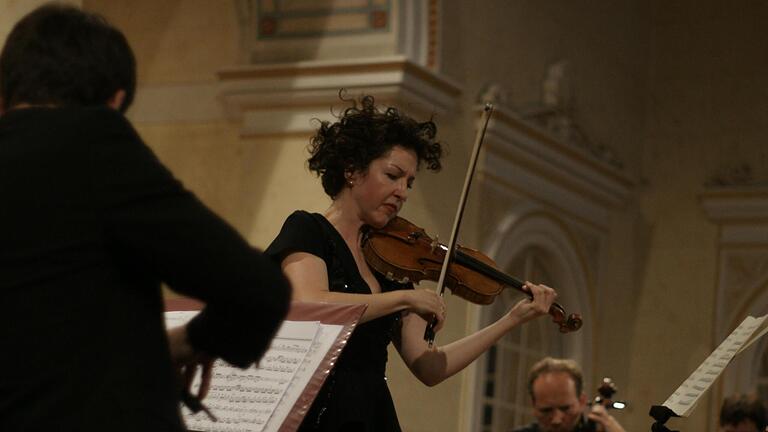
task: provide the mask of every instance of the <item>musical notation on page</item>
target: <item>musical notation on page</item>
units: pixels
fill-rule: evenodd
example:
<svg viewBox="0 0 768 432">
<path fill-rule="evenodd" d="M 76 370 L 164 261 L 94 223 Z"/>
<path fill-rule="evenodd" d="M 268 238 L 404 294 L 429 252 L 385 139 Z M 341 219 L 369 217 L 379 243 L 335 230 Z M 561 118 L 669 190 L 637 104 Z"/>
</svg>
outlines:
<svg viewBox="0 0 768 432">
<path fill-rule="evenodd" d="M 233 367 L 220 360 L 215 362 L 209 393 L 204 402 L 219 420 L 215 422 L 203 415 L 195 415 L 183 406 L 182 413 L 188 428 L 195 431 L 226 432 L 263 432 L 269 422 L 295 376 L 304 362 L 313 345 L 320 328 L 320 323 L 316 321 L 284 321 L 264 356 L 257 366 L 244 370 Z M 196 311 L 165 312 L 168 327 L 183 325 L 197 313 Z M 195 389 L 199 386 L 199 379 L 192 384 Z"/>
<path fill-rule="evenodd" d="M 204 401 L 211 417 L 193 413 L 181 407 L 190 432 L 296 432 L 341 354 L 366 308 L 366 305 L 301 302 L 292 302 L 286 320 L 258 365 L 245 371 L 231 367 L 222 362 L 216 362 L 212 374 L 212 387 Z M 195 300 L 182 298 L 166 300 L 166 323 L 168 328 L 184 325 L 204 306 Z M 200 387 L 198 382 L 193 384 L 193 394 Z"/>
<path fill-rule="evenodd" d="M 663 404 L 679 416 L 686 417 L 692 412 L 701 397 L 711 386 L 734 357 L 748 347 L 768 331 L 768 315 L 756 318 L 751 316 L 747 317 L 673 393 Z"/>
<path fill-rule="evenodd" d="M 325 355 L 332 346 L 343 329 L 343 325 L 325 324 L 321 323 L 314 341 L 293 379 L 288 385 L 280 404 L 276 408 L 274 414 L 268 419 L 265 431 L 277 431 L 294 406 L 312 377 L 313 373 L 318 369 Z"/>
</svg>

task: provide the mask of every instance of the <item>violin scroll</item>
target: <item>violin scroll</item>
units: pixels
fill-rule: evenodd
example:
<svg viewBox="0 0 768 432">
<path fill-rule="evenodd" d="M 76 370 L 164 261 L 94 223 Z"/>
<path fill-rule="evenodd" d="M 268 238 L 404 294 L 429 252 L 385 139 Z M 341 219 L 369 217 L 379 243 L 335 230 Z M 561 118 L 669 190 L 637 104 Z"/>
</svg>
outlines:
<svg viewBox="0 0 768 432">
<path fill-rule="evenodd" d="M 559 326 L 559 331 L 562 333 L 568 333 L 577 331 L 582 327 L 583 321 L 581 315 L 577 313 L 572 313 L 566 317 L 566 313 L 562 306 L 555 302 L 550 308 L 549 313 L 553 317 L 553 322 Z"/>
<path fill-rule="evenodd" d="M 598 394 L 593 400 L 592 404 L 601 404 L 607 409 L 615 409 L 620 410 L 626 408 L 627 403 L 622 401 L 614 401 L 613 396 L 618 390 L 611 378 L 606 377 L 602 379 L 602 383 L 597 390 Z"/>
</svg>

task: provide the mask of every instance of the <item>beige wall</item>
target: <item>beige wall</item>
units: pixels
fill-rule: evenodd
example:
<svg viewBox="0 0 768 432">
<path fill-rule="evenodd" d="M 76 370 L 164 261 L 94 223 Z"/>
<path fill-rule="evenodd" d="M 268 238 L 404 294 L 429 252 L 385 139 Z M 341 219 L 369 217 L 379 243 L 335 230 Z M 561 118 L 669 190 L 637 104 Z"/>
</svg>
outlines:
<svg viewBox="0 0 768 432">
<path fill-rule="evenodd" d="M 146 121 L 137 121 L 135 125 L 147 142 L 180 179 L 204 201 L 259 247 L 265 247 L 277 233 L 284 218 L 299 206 L 318 211 L 328 205 L 319 185 L 304 168 L 304 149 L 308 143 L 308 136 L 281 138 L 249 138 L 240 136 L 240 125 L 222 116 L 190 121 L 179 119 L 171 113 L 166 116 L 161 112 Z M 83 6 L 104 15 L 125 32 L 136 53 L 140 83 L 136 106 L 140 105 L 147 89 L 160 90 L 174 88 L 193 100 L 197 85 L 215 85 L 217 70 L 239 64 L 238 30 L 234 2 L 184 1 L 153 2 L 144 1 L 87 0 Z M 205 99 L 200 104 L 216 105 L 220 101 Z M 129 116 L 141 117 L 142 113 L 129 111 Z"/>
<path fill-rule="evenodd" d="M 548 66 L 559 60 L 568 60 L 573 88 L 573 117 L 591 140 L 611 147 L 625 166 L 624 171 L 630 178 L 638 179 L 641 168 L 647 85 L 649 14 L 642 2 L 580 2 L 560 1 L 538 2 L 499 1 L 479 2 L 446 1 L 443 58 L 446 73 L 464 85 L 463 106 L 473 103 L 481 88 L 488 83 L 498 83 L 509 92 L 508 104 L 522 110 L 541 102 L 541 82 Z M 601 277 L 590 287 L 595 309 L 594 315 L 585 317 L 585 332 L 592 328 L 595 347 L 590 347 L 593 360 L 591 382 L 586 385 L 587 392 L 592 394 L 602 376 L 611 376 L 620 387 L 622 398 L 632 400 L 634 394 L 627 365 L 632 364 L 631 337 L 636 316 L 636 300 L 639 287 L 638 266 L 645 255 L 638 237 L 637 203 L 632 197 L 626 208 L 615 209 L 607 231 L 609 237 L 596 261 Z M 478 206 L 486 206 L 482 226 L 489 227 L 505 213 L 505 200 L 490 200 Z M 646 409 L 639 405 L 618 417 L 628 422 L 634 419 L 633 430 L 650 429 Z M 578 224 L 566 215 L 552 214 L 562 220 L 578 233 Z M 460 146 L 467 147 L 471 144 L 471 131 L 465 130 Z M 583 250 L 590 251 L 590 245 L 581 243 Z M 464 123 L 471 124 L 465 112 Z"/>
<path fill-rule="evenodd" d="M 648 406 L 662 401 L 714 347 L 713 322 L 717 230 L 704 216 L 696 199 L 707 179 L 718 171 L 749 162 L 756 182 L 768 181 L 767 98 L 764 81 L 768 71 L 762 26 L 768 16 L 768 8 L 758 2 L 634 2 L 557 0 L 545 2 L 444 0 L 443 5 L 443 72 L 464 87 L 458 111 L 435 118 L 450 149 L 443 173 L 421 175 L 405 214 L 443 236 L 448 232 L 473 136 L 471 105 L 484 84 L 497 83 L 509 92 L 509 104 L 522 109 L 540 100 L 540 83 L 548 65 L 563 58 L 569 60 L 574 92 L 574 118 L 590 138 L 613 148 L 629 177 L 638 181 L 633 199 L 610 216 L 609 239 L 596 259 L 603 275 L 592 288 L 595 299 L 595 335 L 593 381 L 605 375 L 612 376 L 633 408 L 619 415 L 629 430 L 649 430 Z M 213 114 L 210 118 L 187 120 L 162 116 L 135 124 L 149 145 L 188 187 L 258 246 L 265 246 L 279 229 L 286 215 L 296 208 L 321 211 L 328 203 L 317 180 L 305 170 L 307 136 L 241 138 L 237 121 Z M 232 1 L 84 0 L 84 7 L 102 13 L 123 30 L 137 53 L 141 91 L 178 85 L 192 93 L 197 85 L 215 84 L 218 69 L 237 64 L 239 57 L 237 22 Z M 390 364 L 391 387 L 403 425 L 407 431 L 459 430 L 462 374 L 435 388 L 424 388 L 393 355 Z M 451 341 L 465 334 L 467 305 L 450 297 L 451 318 L 439 341 Z M 692 418 L 676 423 L 681 430 L 706 430 L 720 401 L 703 402 Z M 500 202 L 488 203 L 487 217 L 503 213 Z M 18 10 L 18 2 L 0 2 L 3 12 Z M 469 244 L 482 233 L 469 229 L 463 240 Z M 0 36 L 12 15 L 1 13 Z"/>
<path fill-rule="evenodd" d="M 36 7 L 46 2 L 45 0 L 0 0 L 0 23 L 0 41 L 4 41 L 14 24 L 24 15 Z M 79 5 L 83 2 L 75 0 L 66 2 L 72 4 Z"/>
<path fill-rule="evenodd" d="M 218 70 L 223 66 L 236 64 L 238 60 L 238 30 L 233 2 L 225 1 L 187 0 L 147 1 L 115 0 L 84 0 L 83 7 L 102 14 L 124 31 L 136 54 L 138 66 L 138 76 L 142 85 L 201 82 L 214 81 Z"/>
<path fill-rule="evenodd" d="M 632 382 L 641 406 L 661 400 L 720 342 L 713 340 L 714 292 L 717 274 L 716 227 L 705 219 L 697 198 L 708 179 L 719 172 L 747 164 L 751 166 L 755 183 L 765 183 L 768 178 L 768 151 L 765 142 L 767 135 L 768 93 L 764 92 L 768 61 L 761 43 L 762 35 L 761 24 L 768 16 L 768 8 L 763 4 L 744 2 L 729 4 L 706 2 L 655 2 L 650 37 L 649 87 L 643 158 L 643 175 L 648 185 L 642 196 L 642 217 L 648 231 L 648 260 L 643 273 L 639 313 L 646 317 L 636 325 L 633 340 Z M 691 419 L 680 425 L 686 430 L 704 430 L 704 424 L 712 424 L 720 402 L 714 396 L 704 402 Z M 673 340 L 669 337 L 672 326 L 680 333 Z"/>
</svg>

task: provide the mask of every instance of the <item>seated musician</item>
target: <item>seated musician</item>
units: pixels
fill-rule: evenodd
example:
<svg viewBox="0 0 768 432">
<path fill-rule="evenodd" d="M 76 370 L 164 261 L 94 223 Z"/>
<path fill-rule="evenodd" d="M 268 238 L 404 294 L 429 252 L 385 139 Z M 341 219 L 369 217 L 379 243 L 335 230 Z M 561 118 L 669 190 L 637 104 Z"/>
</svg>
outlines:
<svg viewBox="0 0 768 432">
<path fill-rule="evenodd" d="M 584 432 L 589 431 L 624 432 L 623 428 L 613 416 L 601 405 L 588 406 L 588 398 L 583 390 L 583 377 L 580 367 L 575 361 L 568 359 L 558 359 L 547 357 L 536 363 L 529 372 L 528 387 L 533 407 L 533 413 L 537 421 L 525 427 L 517 428 L 512 432 Z"/>
<path fill-rule="evenodd" d="M 719 418 L 720 432 L 768 432 L 768 418 L 765 404 L 754 395 L 749 395 L 737 394 L 725 399 L 722 405 Z"/>
</svg>

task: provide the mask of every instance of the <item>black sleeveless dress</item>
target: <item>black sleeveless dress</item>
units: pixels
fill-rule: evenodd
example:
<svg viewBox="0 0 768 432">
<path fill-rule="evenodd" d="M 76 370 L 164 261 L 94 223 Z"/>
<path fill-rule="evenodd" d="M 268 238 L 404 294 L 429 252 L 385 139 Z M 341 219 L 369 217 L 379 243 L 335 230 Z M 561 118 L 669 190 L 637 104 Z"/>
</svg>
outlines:
<svg viewBox="0 0 768 432">
<path fill-rule="evenodd" d="M 395 313 L 358 325 L 300 427 L 300 432 L 317 431 L 388 432 L 401 430 L 391 396 L 386 383 L 387 347 L 391 340 L 392 331 L 399 331 L 400 313 Z M 371 294 L 371 290 L 360 274 L 350 250 L 337 230 L 321 214 L 296 211 L 287 218 L 279 234 L 264 253 L 279 262 L 292 252 L 305 252 L 320 257 L 327 264 L 330 291 L 360 294 Z M 411 284 L 400 284 L 375 274 L 383 292 L 414 288 Z"/>
</svg>

